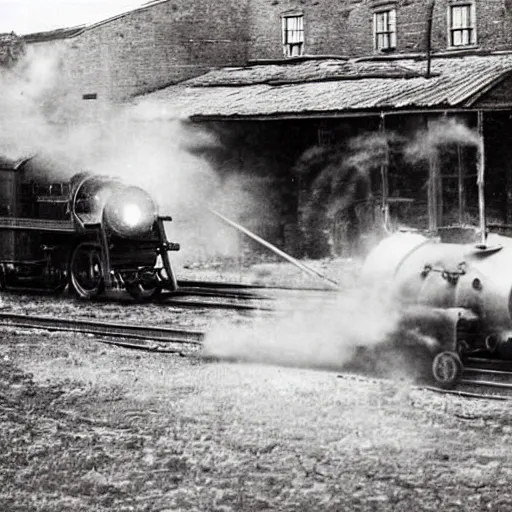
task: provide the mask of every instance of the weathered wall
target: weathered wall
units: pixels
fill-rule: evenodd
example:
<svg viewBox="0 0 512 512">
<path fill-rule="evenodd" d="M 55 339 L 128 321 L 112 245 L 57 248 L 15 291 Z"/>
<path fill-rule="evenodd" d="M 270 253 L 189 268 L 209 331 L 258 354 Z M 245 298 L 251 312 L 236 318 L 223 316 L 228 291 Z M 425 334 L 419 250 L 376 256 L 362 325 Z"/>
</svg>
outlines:
<svg viewBox="0 0 512 512">
<path fill-rule="evenodd" d="M 97 95 L 97 99 L 118 100 L 159 88 L 202 73 L 211 66 L 239 65 L 245 63 L 245 26 L 246 14 L 245 1 L 235 0 L 170 0 L 142 8 L 88 28 L 80 34 L 65 40 L 68 50 L 63 57 L 62 71 L 64 79 L 75 95 Z M 52 43 L 37 43 L 39 49 Z"/>
<path fill-rule="evenodd" d="M 252 0 L 249 23 L 250 41 L 248 53 L 249 59 L 278 59 L 283 58 L 281 39 L 281 16 L 291 10 L 304 13 L 305 51 L 306 55 L 343 55 L 356 57 L 375 53 L 373 46 L 373 13 L 375 9 L 385 6 L 394 6 L 397 11 L 397 50 L 393 53 L 420 52 L 425 51 L 428 2 L 424 0 L 399 0 L 393 1 L 377 0 Z M 477 22 L 477 46 L 482 49 L 493 50 L 512 49 L 512 2 L 508 0 L 476 0 Z M 434 51 L 444 51 L 448 48 L 447 21 L 448 7 L 452 0 L 436 0 L 433 19 L 432 42 Z"/>
<path fill-rule="evenodd" d="M 61 66 L 63 78 L 74 95 L 81 100 L 83 95 L 96 95 L 98 100 L 120 100 L 165 86 L 202 73 L 213 66 L 245 65 L 248 60 L 282 59 L 281 15 L 291 11 L 304 13 L 305 49 L 307 55 L 344 55 L 354 57 L 373 55 L 373 11 L 383 6 L 395 6 L 397 10 L 397 45 L 396 54 L 425 51 L 428 2 L 421 0 L 206 0 L 169 0 L 153 4 L 87 28 L 78 35 L 59 40 L 69 47 Z M 489 50 L 512 50 L 512 0 L 476 0 L 477 16 L 477 48 Z M 434 51 L 445 51 L 448 45 L 447 16 L 449 0 L 437 0 L 435 4 L 432 42 Z M 54 41 L 27 44 L 40 50 L 55 45 Z"/>
</svg>

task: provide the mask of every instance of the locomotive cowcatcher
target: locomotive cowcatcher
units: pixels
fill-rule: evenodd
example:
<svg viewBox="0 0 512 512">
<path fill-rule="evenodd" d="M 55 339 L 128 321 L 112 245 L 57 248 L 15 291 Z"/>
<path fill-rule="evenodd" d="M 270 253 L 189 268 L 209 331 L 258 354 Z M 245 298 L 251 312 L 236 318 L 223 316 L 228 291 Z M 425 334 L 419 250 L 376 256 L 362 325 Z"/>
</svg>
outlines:
<svg viewBox="0 0 512 512">
<path fill-rule="evenodd" d="M 68 286 L 81 298 L 92 299 L 110 290 L 123 289 L 138 300 L 157 296 L 163 289 L 176 290 L 177 283 L 167 252 L 179 250 L 179 245 L 167 241 L 164 225 L 171 218 L 158 215 L 156 204 L 150 195 L 141 188 L 124 184 L 120 179 L 83 172 L 74 172 L 40 156 L 14 161 L 0 156 L 0 289 L 9 287 L 38 289 L 60 292 Z"/>
</svg>

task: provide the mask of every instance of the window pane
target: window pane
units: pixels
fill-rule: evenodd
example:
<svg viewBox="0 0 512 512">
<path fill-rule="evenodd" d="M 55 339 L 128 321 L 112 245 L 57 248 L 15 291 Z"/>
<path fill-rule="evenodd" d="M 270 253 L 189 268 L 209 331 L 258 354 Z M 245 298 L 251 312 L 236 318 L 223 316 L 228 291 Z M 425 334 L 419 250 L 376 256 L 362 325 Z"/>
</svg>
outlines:
<svg viewBox="0 0 512 512">
<path fill-rule="evenodd" d="M 472 10 L 473 8 L 471 4 L 463 5 L 450 7 L 451 39 L 451 46 L 460 46 L 469 45 L 474 43 L 474 12 L 472 15 Z"/>
<path fill-rule="evenodd" d="M 391 9 L 391 10 L 375 13 L 374 18 L 375 45 L 376 49 L 387 49 L 396 47 L 396 9 Z"/>
<path fill-rule="evenodd" d="M 377 29 L 376 27 L 377 32 L 383 32 L 385 29 L 384 22 L 384 18 L 381 12 L 380 14 L 377 14 Z"/>
<path fill-rule="evenodd" d="M 460 28 L 463 26 L 462 23 L 462 19 L 461 12 L 460 8 L 456 7 L 452 7 L 452 28 Z"/>
<path fill-rule="evenodd" d="M 286 56 L 298 56 L 303 54 L 304 33 L 303 26 L 303 16 L 286 16 L 282 18 L 282 26 L 283 36 L 284 52 Z"/>
<path fill-rule="evenodd" d="M 468 4 L 464 6 L 451 7 L 451 20 L 452 28 L 468 28 L 471 24 L 471 18 L 470 14 L 471 8 Z"/>
</svg>

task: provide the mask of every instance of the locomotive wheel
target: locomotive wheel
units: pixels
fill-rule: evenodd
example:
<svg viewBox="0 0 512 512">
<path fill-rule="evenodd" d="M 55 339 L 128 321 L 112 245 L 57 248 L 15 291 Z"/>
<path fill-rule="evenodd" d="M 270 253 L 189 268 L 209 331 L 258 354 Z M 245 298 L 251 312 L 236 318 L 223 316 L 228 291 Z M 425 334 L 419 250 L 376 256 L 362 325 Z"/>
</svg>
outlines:
<svg viewBox="0 0 512 512">
<path fill-rule="evenodd" d="M 159 286 L 155 286 L 145 285 L 141 283 L 136 284 L 131 284 L 126 286 L 126 290 L 130 295 L 130 296 L 136 300 L 142 301 L 147 300 L 158 297 L 162 291 Z"/>
<path fill-rule="evenodd" d="M 432 365 L 432 372 L 435 382 L 443 388 L 451 388 L 457 383 L 462 373 L 463 366 L 459 356 L 456 352 L 448 351 L 444 351 L 437 354 L 433 360 Z"/>
<path fill-rule="evenodd" d="M 70 267 L 70 281 L 72 286 L 78 297 L 86 299 L 91 299 L 101 294 L 104 289 L 104 274 L 102 261 L 101 248 L 99 245 L 85 242 L 78 245 L 75 249 L 71 258 Z"/>
</svg>

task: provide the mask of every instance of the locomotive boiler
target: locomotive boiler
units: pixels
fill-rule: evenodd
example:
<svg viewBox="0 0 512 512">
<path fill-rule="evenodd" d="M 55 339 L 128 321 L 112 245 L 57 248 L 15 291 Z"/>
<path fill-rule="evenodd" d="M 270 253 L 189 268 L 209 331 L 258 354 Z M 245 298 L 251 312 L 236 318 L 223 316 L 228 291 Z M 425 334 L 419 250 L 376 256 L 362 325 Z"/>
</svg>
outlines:
<svg viewBox="0 0 512 512">
<path fill-rule="evenodd" d="M 179 245 L 168 242 L 163 223 L 172 219 L 158 214 L 157 206 L 151 196 L 143 189 L 123 183 L 120 179 L 83 172 L 75 172 L 59 167 L 58 163 L 37 156 L 14 162 L 0 156 L 0 288 L 34 288 L 60 292 L 68 286 L 81 298 L 92 299 L 110 290 L 119 289 L 125 290 L 136 299 L 152 298 L 163 289 L 175 290 L 178 286 L 167 252 L 179 249 Z"/>
<path fill-rule="evenodd" d="M 493 234 L 488 235 L 485 242 L 454 242 L 442 237 L 429 238 L 418 233 L 398 232 L 385 239 L 368 255 L 363 268 L 362 275 L 365 282 L 383 286 L 387 300 L 394 300 L 402 315 L 402 326 L 421 334 L 425 342 L 416 347 L 418 354 L 428 352 L 432 375 L 439 384 L 447 387 L 456 383 L 462 372 L 465 358 L 474 353 L 508 359 L 512 358 L 512 272 L 510 268 L 512 260 L 512 238 Z"/>
</svg>

